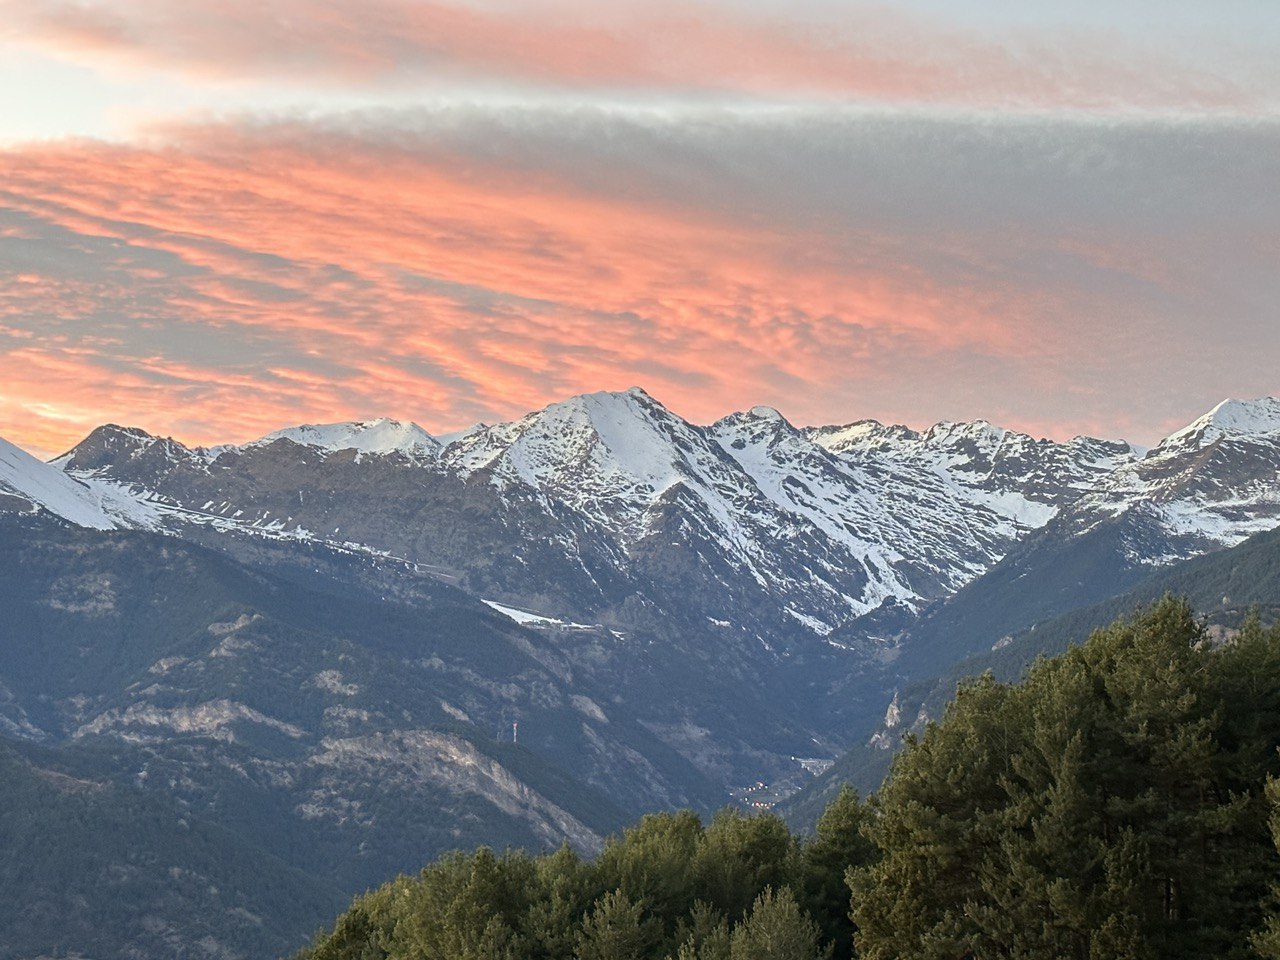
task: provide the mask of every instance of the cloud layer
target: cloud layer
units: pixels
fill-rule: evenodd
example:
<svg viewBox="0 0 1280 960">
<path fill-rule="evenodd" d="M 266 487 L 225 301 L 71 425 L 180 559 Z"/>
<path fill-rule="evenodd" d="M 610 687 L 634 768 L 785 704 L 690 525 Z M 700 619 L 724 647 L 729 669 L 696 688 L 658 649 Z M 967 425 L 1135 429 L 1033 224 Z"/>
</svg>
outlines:
<svg viewBox="0 0 1280 960">
<path fill-rule="evenodd" d="M 90 61 L 104 61 L 131 69 L 160 68 L 197 77 L 242 82 L 291 81 L 333 89 L 478 83 L 490 86 L 530 85 L 590 92 L 623 91 L 683 95 L 695 92 L 771 98 L 818 96 L 850 101 L 1012 107 L 1105 109 L 1128 108 L 1256 112 L 1277 106 L 1274 68 L 1246 45 L 1222 46 L 1210 66 L 1164 43 L 1157 28 L 1127 37 L 1053 23 L 982 30 L 880 4 L 749 4 L 704 0 L 620 0 L 606 4 L 575 0 L 531 0 L 502 4 L 446 0 L 133 0 L 126 4 L 96 0 L 0 0 L 0 39 Z"/>
<path fill-rule="evenodd" d="M 642 384 L 687 417 L 706 420 L 751 403 L 773 403 L 799 421 L 826 422 L 872 415 L 920 424 L 943 416 L 985 416 L 1042 433 L 1126 432 L 1144 440 L 1231 393 L 1273 392 L 1280 291 L 1280 125 L 1233 121 L 1000 119 L 826 108 L 509 108 L 465 105 L 298 120 L 172 127 L 145 146 L 80 142 L 13 148 L 0 155 L 0 434 L 54 452 L 103 419 L 127 420 L 198 442 L 246 439 L 292 421 L 386 414 L 415 419 L 435 431 L 517 413 L 573 392 Z"/>
</svg>

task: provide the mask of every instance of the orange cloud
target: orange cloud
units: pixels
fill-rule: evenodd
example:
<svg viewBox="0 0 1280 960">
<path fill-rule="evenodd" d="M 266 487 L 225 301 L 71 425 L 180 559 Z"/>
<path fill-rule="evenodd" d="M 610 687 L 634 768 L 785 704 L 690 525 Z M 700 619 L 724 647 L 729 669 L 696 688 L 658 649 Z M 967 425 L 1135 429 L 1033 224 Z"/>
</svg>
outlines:
<svg viewBox="0 0 1280 960">
<path fill-rule="evenodd" d="M 574 143 L 553 153 L 578 165 L 543 162 L 539 145 L 478 136 L 475 143 L 395 129 L 372 134 L 297 126 L 194 128 L 150 148 L 76 143 L 0 151 L 0 435 L 55 453 L 104 420 L 132 423 L 202 443 L 245 440 L 290 422 L 382 415 L 410 418 L 435 431 L 512 416 L 572 393 L 642 384 L 686 416 L 704 421 L 752 403 L 773 403 L 799 421 L 1015 414 L 1012 425 L 1063 423 L 1055 398 L 1098 393 L 1113 380 L 1138 391 L 1178 379 L 1150 364 L 1153 336 L 1172 315 L 1198 315 L 1184 288 L 1207 283 L 1194 267 L 1152 272 L 1150 262 L 1195 264 L 1173 245 L 1204 230 L 1184 204 L 1175 221 L 1142 223 L 1149 193 L 1127 207 L 1092 181 L 1064 202 L 1037 231 L 1024 210 L 1044 203 L 1039 180 L 1025 180 L 1030 196 L 1000 208 L 1009 182 L 982 157 L 945 170 L 974 196 L 954 201 L 950 181 L 920 188 L 838 144 L 830 152 L 862 178 L 817 183 L 810 201 L 784 179 L 802 180 L 825 161 L 805 154 L 779 173 L 753 154 L 689 150 L 688 165 L 660 183 L 634 172 L 674 162 L 671 157 L 610 160 L 605 178 Z M 1276 236 L 1261 227 L 1216 250 L 1249 280 L 1274 276 L 1247 247 Z M 1171 338 L 1165 353 L 1186 350 L 1169 371 L 1212 364 L 1219 346 Z M 1043 152 L 1071 165 L 1074 155 L 1054 141 Z M 1042 177 L 1052 190 L 1065 182 L 1055 167 Z M 1205 385 L 1210 394 L 1267 392 Z M 1270 216 L 1265 197 L 1253 204 L 1261 223 Z M 609 149 L 637 150 L 619 133 Z M 1149 147 L 1155 157 L 1172 156 L 1162 140 Z M 1020 414 L 1009 394 L 1032 398 Z"/>
<path fill-rule="evenodd" d="M 435 430 L 511 414 L 577 391 L 644 383 L 685 411 L 708 417 L 725 411 L 725 395 L 770 396 L 780 384 L 838 379 L 883 344 L 906 341 L 924 349 L 1011 349 L 1007 333 L 968 304 L 936 309 L 941 297 L 905 264 L 897 273 L 861 264 L 830 234 L 743 223 L 710 212 L 604 198 L 551 181 L 498 176 L 336 141 L 327 149 L 295 150 L 220 130 L 221 153 L 80 144 L 0 153 L 0 214 L 34 263 L 0 261 L 0 320 L 19 335 L 0 340 L 0 368 L 5 384 L 0 433 L 49 451 L 106 418 L 159 426 L 198 443 L 246 438 L 296 420 L 387 413 L 416 418 Z"/>
<path fill-rule="evenodd" d="M 1032 107 L 1173 107 L 1183 109 L 1256 108 L 1262 94 L 1243 83 L 1152 54 L 1150 47 L 1097 38 L 1013 35 L 992 39 L 978 33 L 912 18 L 879 4 L 846 4 L 837 15 L 755 13 L 711 0 L 599 3 L 565 0 L 476 5 L 460 0 L 229 0 L 195 3 L 186 0 L 132 0 L 127 5 L 59 0 L 0 0 L 10 42 L 37 44 L 74 58 L 108 59 L 127 67 L 156 67 L 223 80 L 291 79 L 334 86 L 513 81 L 563 87 L 657 91 L 666 93 L 725 92 L 764 96 L 828 96 L 865 101 Z"/>
</svg>

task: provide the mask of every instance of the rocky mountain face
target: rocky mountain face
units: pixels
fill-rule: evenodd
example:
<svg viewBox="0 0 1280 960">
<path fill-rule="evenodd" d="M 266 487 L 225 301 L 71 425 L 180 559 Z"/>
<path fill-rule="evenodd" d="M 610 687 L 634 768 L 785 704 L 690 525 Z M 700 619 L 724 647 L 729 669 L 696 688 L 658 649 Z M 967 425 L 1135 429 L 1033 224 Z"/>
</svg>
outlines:
<svg viewBox="0 0 1280 960">
<path fill-rule="evenodd" d="M 163 514 L 162 523 L 329 541 L 390 554 L 430 566 L 475 593 L 572 619 L 593 618 L 613 625 L 728 622 L 759 644 L 797 635 L 821 636 L 890 600 L 914 609 L 951 594 L 993 565 L 1017 541 L 1139 456 L 1129 445 L 1081 439 L 1058 445 L 979 423 L 938 425 L 924 434 L 869 422 L 799 430 L 770 408 L 755 408 L 702 428 L 686 422 L 637 388 L 622 394 L 593 394 L 558 403 L 514 422 L 479 428 L 443 445 L 412 425 L 386 422 L 290 428 L 245 446 L 195 450 L 132 430 L 102 427 L 57 463 L 85 483 L 129 492 Z"/>
<path fill-rule="evenodd" d="M 697 704 L 660 707 L 668 667 L 636 663 L 634 650 L 656 644 L 716 690 L 758 690 L 760 704 L 782 704 L 788 735 L 831 744 L 865 696 L 876 696 L 879 665 L 896 658 L 899 669 L 973 652 L 965 638 L 942 650 L 949 632 L 978 642 L 1119 588 L 1154 566 L 1228 546 L 1276 523 L 1280 502 L 1280 402 L 1228 401 L 1150 450 L 1081 436 L 1060 444 L 977 422 L 938 424 L 924 432 L 869 421 L 799 429 L 772 408 L 757 407 L 703 427 L 684 421 L 640 389 L 575 397 L 512 421 L 436 439 L 415 425 L 385 420 L 287 428 L 245 445 L 195 449 L 133 429 L 104 425 L 53 464 L 88 498 L 115 505 L 112 522 L 183 536 L 243 558 L 267 544 L 321 547 L 360 556 L 393 558 L 473 596 L 561 622 L 584 624 L 619 640 L 601 674 L 652 676 L 657 699 L 642 682 L 633 708 L 676 749 L 689 750 L 689 730 L 716 730 L 724 721 Z M 698 758 L 740 778 L 780 741 L 747 717 L 734 748 L 705 747 Z M 842 692 L 839 704 L 814 705 L 813 689 Z M 807 706 L 798 712 L 787 704 L 797 693 Z"/>
<path fill-rule="evenodd" d="M 302 564 L 258 558 L 252 565 L 169 535 L 75 528 L 39 512 L 0 516 L 0 755 L 18 772 L 0 787 L 0 834 L 8 855 L 19 856 L 0 916 L 22 941 L 97 956 L 133 956 L 130 950 L 184 957 L 277 955 L 300 941 L 353 894 L 459 845 L 553 849 L 566 842 L 585 855 L 597 851 L 605 835 L 650 809 L 690 806 L 707 811 L 726 801 L 725 788 L 630 715 L 590 667 L 615 640 L 593 630 L 520 623 L 451 587 L 388 562 L 314 548 Z M 67 846 L 58 839 L 69 829 L 126 821 L 129 844 Z M 240 891 L 260 887 L 259 877 L 278 885 L 283 912 L 264 921 Z M 74 900 L 66 940 L 48 904 Z M 37 805 L 10 794 L 24 783 L 46 797 Z M 194 894 L 164 895 L 170 873 Z"/>
<path fill-rule="evenodd" d="M 50 465 L 0 443 L 0 524 L 6 546 L 8 631 L 0 650 L 0 732 L 17 744 L 117 753 L 115 781 L 252 836 L 257 822 L 293 845 L 270 850 L 280 863 L 317 871 L 358 864 L 342 881 L 351 891 L 452 845 L 493 841 L 592 848 L 618 821 L 655 807 L 720 805 L 737 785 L 802 777 L 798 759 L 835 757 L 868 741 L 896 694 L 1048 618 L 1119 593 L 1159 566 L 1233 545 L 1280 522 L 1280 401 L 1227 402 L 1150 450 L 1084 437 L 1057 444 L 984 423 L 941 423 L 923 432 L 871 422 L 800 428 L 763 406 L 702 426 L 684 421 L 640 389 L 575 397 L 513 421 L 434 438 L 416 425 L 385 420 L 285 428 L 249 444 L 197 449 L 132 428 L 105 425 Z M 323 854 L 298 860 L 299 844 Z"/>
<path fill-rule="evenodd" d="M 475 597 L 626 639 L 605 655 L 602 676 L 641 675 L 653 683 L 628 684 L 637 713 L 681 751 L 700 738 L 698 760 L 741 779 L 784 742 L 837 742 L 865 699 L 879 697 L 887 659 L 909 672 L 973 652 L 972 645 L 1130 583 L 1149 567 L 1226 546 L 1276 522 L 1280 423 L 1276 401 L 1227 402 L 1151 450 L 1083 437 L 1059 444 L 978 422 L 938 424 L 924 432 L 870 422 L 798 429 L 774 409 L 758 407 L 701 427 L 681 419 L 640 389 L 574 397 L 516 420 L 436 439 L 415 425 L 385 420 L 287 428 L 245 445 L 195 449 L 133 429 L 103 426 L 54 463 L 89 496 L 135 507 L 115 510 L 119 522 L 183 536 L 242 557 L 269 544 L 319 546 L 356 555 L 396 558 Z M 750 711 L 734 711 L 734 747 L 725 748 L 726 718 L 698 703 L 669 706 L 661 693 L 678 670 L 734 700 L 746 688 L 760 695 Z M 664 648 L 667 663 L 635 663 L 635 649 Z"/>
</svg>

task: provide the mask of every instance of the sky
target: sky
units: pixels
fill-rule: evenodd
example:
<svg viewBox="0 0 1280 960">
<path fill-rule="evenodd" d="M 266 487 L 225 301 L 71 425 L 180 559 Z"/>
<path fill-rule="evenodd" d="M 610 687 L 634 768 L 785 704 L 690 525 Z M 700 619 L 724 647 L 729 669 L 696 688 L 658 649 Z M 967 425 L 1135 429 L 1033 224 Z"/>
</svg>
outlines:
<svg viewBox="0 0 1280 960">
<path fill-rule="evenodd" d="M 975 417 L 1057 440 L 1083 433 L 1150 443 L 1227 398 L 1280 394 L 1280 17 L 1273 0 L 901 0 L 685 0 L 0 0 L 0 436 L 52 456 L 108 420 L 202 444 L 247 441 L 286 424 L 391 416 L 440 432 L 513 417 L 576 393 L 640 386 L 695 423 L 766 403 L 801 425 L 874 418 L 916 426 Z"/>
</svg>

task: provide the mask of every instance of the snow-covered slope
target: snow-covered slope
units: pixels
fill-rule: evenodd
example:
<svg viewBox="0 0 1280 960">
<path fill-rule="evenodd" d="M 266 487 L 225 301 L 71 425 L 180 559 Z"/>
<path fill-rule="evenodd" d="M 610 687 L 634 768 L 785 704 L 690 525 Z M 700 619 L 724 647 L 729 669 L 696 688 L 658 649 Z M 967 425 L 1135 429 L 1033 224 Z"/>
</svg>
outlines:
<svg viewBox="0 0 1280 960">
<path fill-rule="evenodd" d="M 734 567 L 777 595 L 788 615 L 820 632 L 893 598 L 912 605 L 951 593 L 995 562 L 1019 536 L 1044 524 L 1066 502 L 1134 454 L 1129 445 L 1080 440 L 1058 445 L 987 425 L 942 423 L 925 433 L 867 422 L 846 427 L 798 430 L 773 408 L 757 407 L 702 428 L 685 422 L 638 388 L 620 394 L 592 393 L 472 434 L 444 449 L 441 463 L 465 477 L 484 470 L 498 488 L 525 487 L 614 535 L 624 556 L 635 553 L 677 510 L 686 529 L 697 529 L 698 537 L 684 536 L 692 548 L 719 553 L 707 565 Z"/>
<path fill-rule="evenodd" d="M 499 487 L 522 484 L 631 536 L 643 535 L 645 514 L 655 501 L 676 484 L 687 484 L 705 495 L 707 482 L 728 482 L 722 465 L 700 432 L 637 388 L 623 393 L 596 393 L 575 397 L 530 414 L 517 421 L 490 426 L 466 435 L 445 449 L 441 459 L 446 468 L 465 478 L 485 470 Z"/>
<path fill-rule="evenodd" d="M 1226 402 L 1147 453 L 1126 443 L 1079 437 L 1060 444 L 980 422 L 942 422 L 924 431 L 870 421 L 800 429 L 773 408 L 757 407 L 702 427 L 685 421 L 640 389 L 575 397 L 507 423 L 480 425 L 439 440 L 412 424 L 386 420 L 287 428 L 249 445 L 203 451 L 120 428 L 103 428 L 60 462 L 78 478 L 123 483 L 142 497 L 217 515 L 220 523 L 269 523 L 298 534 L 365 546 L 453 572 L 500 599 L 577 618 L 590 611 L 619 613 L 632 600 L 711 623 L 752 621 L 759 637 L 786 623 L 818 635 L 893 600 L 910 610 L 955 593 L 1052 520 L 1070 537 L 1140 503 L 1156 520 L 1143 545 L 1157 561 L 1202 552 L 1280 522 L 1280 401 Z"/>
<path fill-rule="evenodd" d="M 1224 400 L 1210 411 L 1187 426 L 1166 438 L 1160 445 L 1166 452 L 1178 449 L 1198 449 L 1219 440 L 1234 438 L 1260 438 L 1280 436 L 1280 398 L 1267 397 L 1254 400 Z"/>
<path fill-rule="evenodd" d="M 1064 443 L 1041 440 L 979 420 L 969 423 L 941 422 L 921 433 L 902 426 L 886 426 L 874 421 L 862 421 L 843 427 L 816 427 L 805 431 L 817 444 L 855 463 L 881 463 L 902 475 L 929 474 L 946 479 L 957 495 L 987 501 L 991 508 L 1026 526 L 1036 527 L 1047 520 L 1053 508 L 1072 501 L 1120 467 L 1139 458 L 1142 451 L 1127 442 L 1078 437 Z"/>
<path fill-rule="evenodd" d="M 778 548 L 788 540 L 818 535 L 809 519 L 771 496 L 720 443 L 714 429 L 695 426 L 678 417 L 638 387 L 622 393 L 595 393 L 552 405 L 515 422 L 491 427 L 465 438 L 443 451 L 442 462 L 461 476 L 470 478 L 483 470 L 498 489 L 527 488 L 559 510 L 567 510 L 610 535 L 625 557 L 640 543 L 654 539 L 677 513 L 686 533 L 698 535 L 689 545 L 720 551 L 729 562 L 763 584 L 783 551 Z"/>
<path fill-rule="evenodd" d="M 101 530 L 148 525 L 154 517 L 145 506 L 107 487 L 71 477 L 55 466 L 41 461 L 0 437 L 0 494 L 25 502 L 32 509 L 42 509 L 78 526 Z"/>
<path fill-rule="evenodd" d="M 442 445 L 418 424 L 383 418 L 375 420 L 299 426 L 282 429 L 269 434 L 255 444 L 267 444 L 281 438 L 330 452 L 353 450 L 359 454 L 382 455 L 397 453 L 413 459 L 426 460 L 433 459 Z"/>
<path fill-rule="evenodd" d="M 1251 401 L 1227 400 L 1160 443 L 1143 457 L 1116 470 L 1074 504 L 1071 513 L 1077 527 L 1086 528 L 1093 521 L 1141 511 L 1147 524 L 1163 535 L 1162 550 L 1145 548 L 1132 559 L 1150 565 L 1188 558 L 1216 548 L 1236 545 L 1251 535 L 1280 525 L 1280 399 L 1266 398 Z"/>
</svg>

